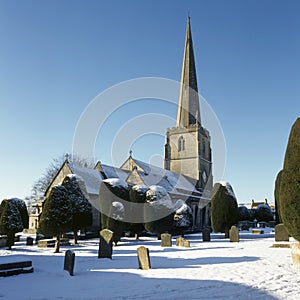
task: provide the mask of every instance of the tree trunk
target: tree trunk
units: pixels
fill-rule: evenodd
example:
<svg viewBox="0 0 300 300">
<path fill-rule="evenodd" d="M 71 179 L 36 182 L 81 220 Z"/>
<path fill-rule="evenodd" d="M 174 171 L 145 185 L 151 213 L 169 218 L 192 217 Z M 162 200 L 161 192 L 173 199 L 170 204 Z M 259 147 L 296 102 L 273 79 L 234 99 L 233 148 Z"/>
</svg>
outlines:
<svg viewBox="0 0 300 300">
<path fill-rule="evenodd" d="M 74 244 L 78 244 L 78 233 L 75 229 L 74 232 Z"/>
<path fill-rule="evenodd" d="M 229 238 L 229 228 L 226 228 L 225 231 L 225 238 Z"/>
<path fill-rule="evenodd" d="M 60 245 L 60 234 L 57 234 L 55 245 L 55 248 L 54 253 L 59 253 Z"/>
<path fill-rule="evenodd" d="M 7 240 L 6 244 L 8 248 L 6 249 L 11 250 L 13 245 L 14 245 L 14 240 L 15 234 L 13 233 L 8 233 L 7 236 Z"/>
</svg>

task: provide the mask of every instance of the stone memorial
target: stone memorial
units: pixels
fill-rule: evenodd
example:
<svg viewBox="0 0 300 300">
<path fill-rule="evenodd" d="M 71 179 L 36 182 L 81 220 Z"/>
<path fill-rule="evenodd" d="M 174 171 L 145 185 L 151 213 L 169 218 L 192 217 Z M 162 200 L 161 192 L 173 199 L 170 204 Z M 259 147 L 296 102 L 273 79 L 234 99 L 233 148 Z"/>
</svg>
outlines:
<svg viewBox="0 0 300 300">
<path fill-rule="evenodd" d="M 232 226 L 229 232 L 230 243 L 231 242 L 239 242 L 239 231 L 237 227 L 236 226 Z"/>
<path fill-rule="evenodd" d="M 113 243 L 112 245 L 113 239 L 113 233 L 112 231 L 107 229 L 104 229 L 100 231 L 100 240 L 99 245 L 98 258 L 108 258 L 112 259 L 112 253 Z"/>
<path fill-rule="evenodd" d="M 171 234 L 165 233 L 163 234 L 161 234 L 161 247 L 172 247 L 172 238 Z"/>
<path fill-rule="evenodd" d="M 71 276 L 75 275 L 74 274 L 75 255 L 75 253 L 73 251 L 69 250 L 67 250 L 65 254 L 64 265 L 64 270 L 68 271 Z"/>
<path fill-rule="evenodd" d="M 32 237 L 27 237 L 26 240 L 26 245 L 29 246 L 33 246 L 34 240 Z"/>
<path fill-rule="evenodd" d="M 275 240 L 276 242 L 287 241 L 288 243 L 289 239 L 289 235 L 285 228 L 284 224 L 279 224 L 275 226 Z"/>
<path fill-rule="evenodd" d="M 178 237 L 180 238 L 176 238 L 176 246 L 182 246 L 183 243 L 185 239 L 182 237 Z"/>
<path fill-rule="evenodd" d="M 181 237 L 180 237 L 176 239 L 176 246 L 184 247 L 189 248 L 190 246 L 190 241 L 187 240 Z"/>
<path fill-rule="evenodd" d="M 143 270 L 147 270 L 151 268 L 149 252 L 149 249 L 143 246 L 141 246 L 137 248 L 137 252 L 139 268 Z"/>
<path fill-rule="evenodd" d="M 202 231 L 202 236 L 203 242 L 209 242 L 210 240 L 210 229 L 208 228 L 204 228 Z"/>
</svg>

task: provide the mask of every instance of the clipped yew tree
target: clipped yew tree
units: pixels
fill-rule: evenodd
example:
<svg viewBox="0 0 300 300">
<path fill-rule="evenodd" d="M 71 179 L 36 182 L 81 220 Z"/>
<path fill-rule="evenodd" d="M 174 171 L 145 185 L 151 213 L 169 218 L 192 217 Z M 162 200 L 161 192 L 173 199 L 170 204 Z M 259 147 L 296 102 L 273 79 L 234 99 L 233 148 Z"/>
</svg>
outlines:
<svg viewBox="0 0 300 300">
<path fill-rule="evenodd" d="M 218 182 L 220 183 L 215 183 L 212 191 L 211 208 L 211 222 L 212 228 L 214 232 L 225 232 L 225 237 L 229 237 L 229 231 L 230 227 L 238 222 L 239 216 L 237 200 L 235 196 L 234 192 L 231 186 L 228 182 Z"/>
<path fill-rule="evenodd" d="M 130 220 L 132 220 L 129 230 L 133 233 L 135 234 L 136 239 L 138 239 L 140 234 L 141 234 L 144 229 L 144 217 L 143 204 L 145 204 L 146 200 L 146 193 L 148 189 L 148 187 L 143 185 L 135 185 L 130 189 L 129 193 L 129 197 L 131 205 L 130 214 Z"/>
<path fill-rule="evenodd" d="M 281 180 L 279 194 L 279 207 L 280 215 L 285 226 L 289 234 L 293 237 L 298 241 L 300 241 L 300 119 L 299 117 L 293 125 L 290 133 L 287 147 L 284 160 L 284 164 L 281 176 Z"/>
<path fill-rule="evenodd" d="M 124 222 L 126 210 L 128 211 L 129 195 L 129 187 L 127 183 L 118 178 L 110 178 L 102 181 L 100 187 L 100 199 L 99 197 L 101 216 L 101 225 L 102 229 L 108 229 L 114 232 L 113 240 L 116 245 L 123 233 L 130 224 Z"/>
<path fill-rule="evenodd" d="M 47 236 L 56 236 L 55 248 L 54 252 L 57 253 L 59 252 L 60 244 L 60 240 L 61 234 L 72 230 L 72 219 L 73 215 L 72 208 L 72 204 L 68 197 L 68 193 L 66 189 L 61 184 L 56 186 L 52 187 L 48 196 L 45 201 L 40 219 L 38 231 L 40 233 Z"/>
<path fill-rule="evenodd" d="M 63 181 L 62 186 L 64 186 L 66 190 L 68 195 L 68 199 L 69 199 L 72 205 L 72 230 L 74 234 L 74 243 L 77 244 L 78 242 L 78 237 L 77 233 L 79 229 L 83 229 L 87 227 L 92 225 L 93 220 L 92 211 L 92 207 L 88 199 L 87 200 L 88 195 L 86 189 L 84 181 L 78 176 L 73 174 L 70 174 L 65 177 Z"/>
<path fill-rule="evenodd" d="M 282 223 L 282 220 L 280 214 L 280 206 L 279 202 L 280 192 L 281 179 L 282 173 L 282 169 L 277 175 L 275 183 L 274 195 L 275 203 L 275 216 L 276 222 L 277 224 Z"/>
<path fill-rule="evenodd" d="M 23 224 L 21 215 L 15 201 L 11 201 L 10 199 L 6 199 L 1 202 L 0 230 L 0 234 L 7 235 L 7 243 L 6 245 L 10 251 L 14 242 L 15 233 L 22 231 L 24 227 Z"/>
<path fill-rule="evenodd" d="M 174 224 L 173 226 L 172 233 L 177 234 L 181 234 L 183 237 L 183 235 L 192 225 L 192 219 L 193 219 L 191 207 L 184 201 L 180 199 L 175 203 L 174 211 L 175 209 L 174 220 Z"/>
<path fill-rule="evenodd" d="M 166 190 L 162 187 L 157 185 L 153 185 L 149 187 L 146 193 L 146 202 L 144 207 L 145 229 L 149 232 L 154 233 L 158 235 L 159 238 L 162 233 L 168 233 L 172 230 L 174 222 L 173 218 L 174 216 L 174 206 L 170 197 Z"/>
</svg>

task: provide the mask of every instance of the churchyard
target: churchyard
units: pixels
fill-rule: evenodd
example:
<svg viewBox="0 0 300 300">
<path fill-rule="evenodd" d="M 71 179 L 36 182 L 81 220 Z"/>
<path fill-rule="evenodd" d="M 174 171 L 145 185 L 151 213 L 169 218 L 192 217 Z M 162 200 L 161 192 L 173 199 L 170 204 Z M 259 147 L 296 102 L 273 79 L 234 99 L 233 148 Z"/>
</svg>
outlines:
<svg viewBox="0 0 300 300">
<path fill-rule="evenodd" d="M 23 234 L 15 244 L 12 251 L 0 248 L 1 263 L 6 263 L 12 261 L 32 261 L 33 273 L 0 278 L 1 289 L 0 294 L 3 299 L 146 299 L 182 299 L 183 295 L 189 299 L 225 299 L 229 298 L 244 299 L 297 299 L 299 288 L 299 274 L 292 265 L 290 248 L 273 246 L 282 244 L 288 245 L 294 240 L 290 237 L 288 242 L 275 241 L 275 235 L 274 228 L 265 227 L 262 234 L 252 234 L 252 228 L 248 231 L 235 231 L 234 235 L 238 234 L 239 241 L 232 242 L 224 238 L 224 234 L 210 233 L 208 242 L 207 232 L 204 238 L 201 233 L 187 234 L 184 239 L 173 235 L 170 242 L 168 234 L 159 241 L 156 236 L 143 236 L 138 240 L 128 237 L 122 237 L 117 246 L 112 246 L 112 258 L 99 258 L 99 238 L 80 240 L 78 245 L 74 245 L 72 239 L 69 246 L 61 246 L 59 253 L 53 254 L 53 247 L 39 247 L 35 242 L 31 245 L 26 245 L 28 238 L 36 236 Z M 70 259 L 75 255 L 74 272 L 72 277 L 65 262 L 66 251 Z M 142 261 L 138 259 L 138 248 L 141 255 Z M 184 246 L 184 241 L 189 242 L 189 247 Z M 147 251 L 149 255 L 149 261 L 147 266 Z"/>
</svg>

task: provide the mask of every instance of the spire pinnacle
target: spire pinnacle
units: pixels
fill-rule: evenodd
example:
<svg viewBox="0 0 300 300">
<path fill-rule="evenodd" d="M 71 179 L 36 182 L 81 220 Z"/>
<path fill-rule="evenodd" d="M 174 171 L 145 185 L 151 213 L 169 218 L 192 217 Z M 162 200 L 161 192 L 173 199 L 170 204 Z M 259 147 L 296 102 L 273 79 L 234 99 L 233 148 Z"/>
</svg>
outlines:
<svg viewBox="0 0 300 300">
<path fill-rule="evenodd" d="M 200 111 L 198 91 L 196 70 L 191 30 L 190 19 L 189 14 L 188 16 L 185 41 L 182 68 L 180 87 L 179 102 L 177 115 L 176 126 L 179 127 L 188 127 L 192 125 L 201 125 L 200 116 Z"/>
</svg>

